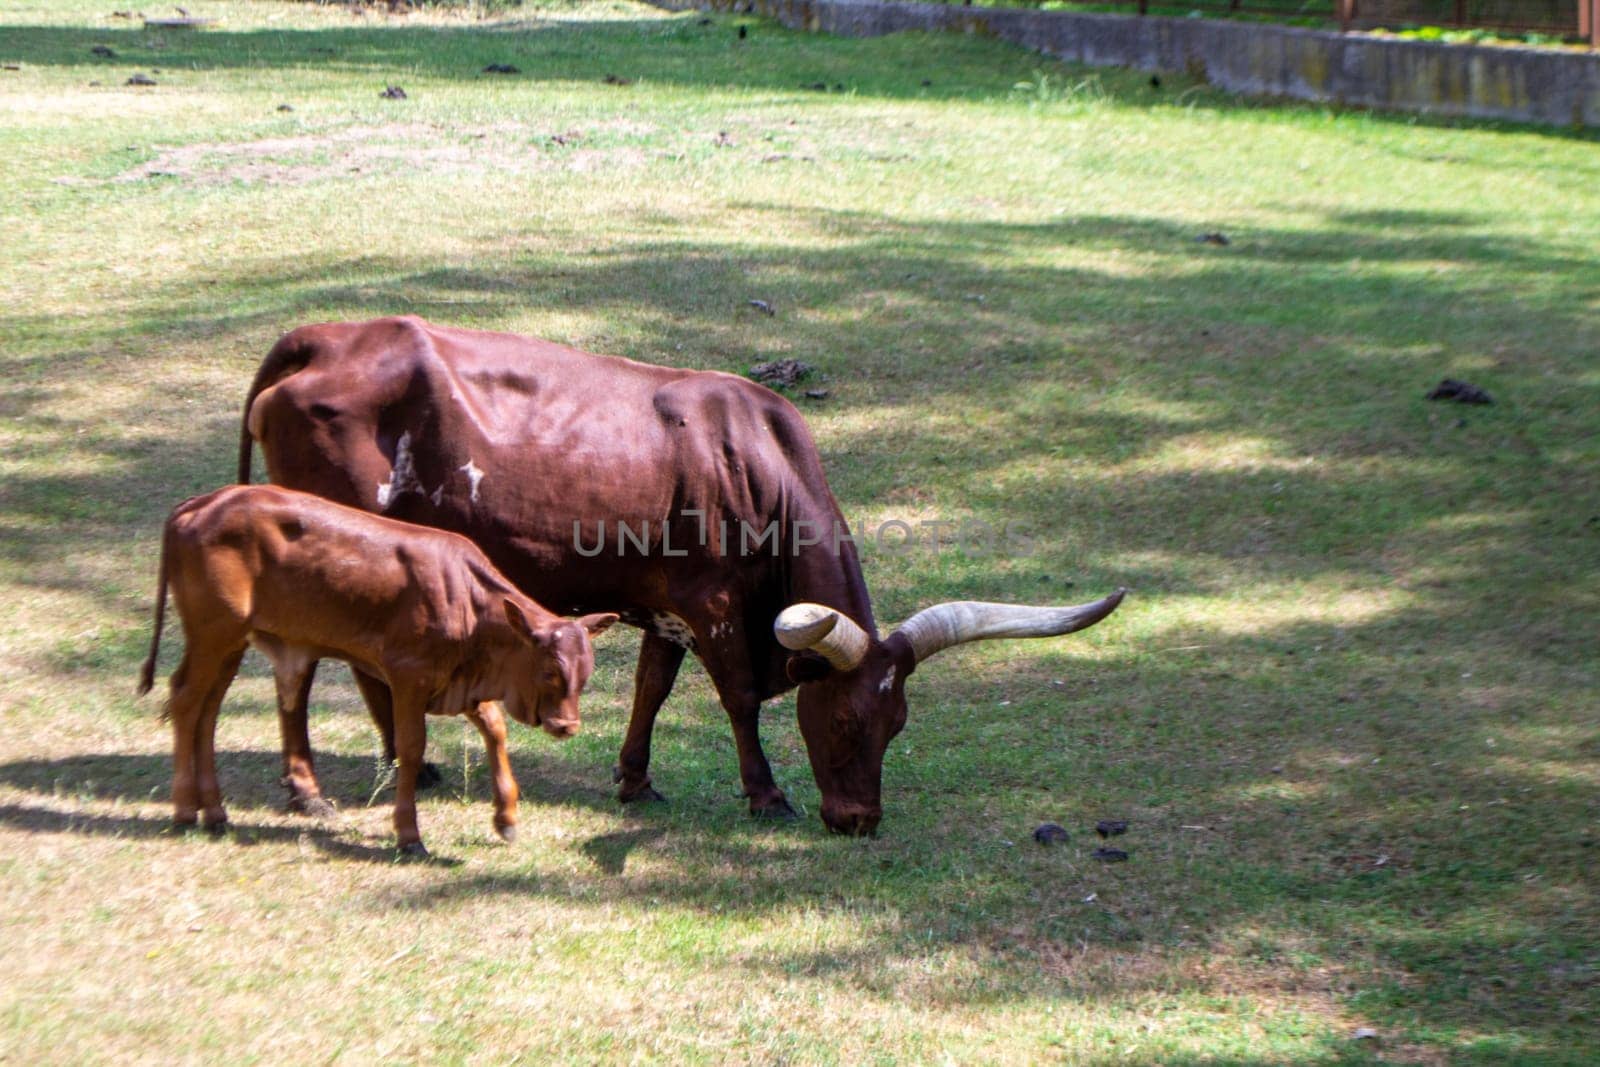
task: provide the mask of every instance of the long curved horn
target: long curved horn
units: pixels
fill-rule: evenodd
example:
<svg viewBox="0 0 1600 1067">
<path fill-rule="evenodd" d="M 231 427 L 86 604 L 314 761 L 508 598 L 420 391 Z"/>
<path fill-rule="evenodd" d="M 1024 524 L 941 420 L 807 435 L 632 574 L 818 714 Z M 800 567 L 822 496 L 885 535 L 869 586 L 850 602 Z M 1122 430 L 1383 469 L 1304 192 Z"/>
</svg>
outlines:
<svg viewBox="0 0 1600 1067">
<path fill-rule="evenodd" d="M 810 650 L 819 653 L 837 670 L 848 671 L 857 667 L 866 654 L 871 638 L 861 626 L 835 609 L 812 603 L 799 603 L 784 609 L 774 622 L 774 632 L 780 644 L 794 651 Z"/>
<path fill-rule="evenodd" d="M 1120 588 L 1116 593 L 1096 601 L 1074 607 L 1040 607 L 965 601 L 939 604 L 920 611 L 909 619 L 896 631 L 909 641 L 919 663 L 954 645 L 989 638 L 1024 638 L 1056 636 L 1084 629 L 1097 623 L 1117 608 L 1127 591 Z"/>
</svg>

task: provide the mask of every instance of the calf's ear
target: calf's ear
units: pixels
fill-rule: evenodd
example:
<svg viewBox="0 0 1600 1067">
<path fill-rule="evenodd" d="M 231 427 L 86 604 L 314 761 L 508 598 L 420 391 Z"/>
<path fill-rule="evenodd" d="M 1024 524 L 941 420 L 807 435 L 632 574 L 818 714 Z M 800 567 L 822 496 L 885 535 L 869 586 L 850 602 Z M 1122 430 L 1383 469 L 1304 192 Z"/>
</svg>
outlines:
<svg viewBox="0 0 1600 1067">
<path fill-rule="evenodd" d="M 531 644 L 538 645 L 539 641 L 532 629 L 531 625 L 523 612 L 517 604 L 508 598 L 504 602 L 504 609 L 507 621 L 518 635 Z"/>
<path fill-rule="evenodd" d="M 596 636 L 608 629 L 619 620 L 619 615 L 615 613 L 596 613 L 582 616 L 576 620 L 591 636 Z"/>
</svg>

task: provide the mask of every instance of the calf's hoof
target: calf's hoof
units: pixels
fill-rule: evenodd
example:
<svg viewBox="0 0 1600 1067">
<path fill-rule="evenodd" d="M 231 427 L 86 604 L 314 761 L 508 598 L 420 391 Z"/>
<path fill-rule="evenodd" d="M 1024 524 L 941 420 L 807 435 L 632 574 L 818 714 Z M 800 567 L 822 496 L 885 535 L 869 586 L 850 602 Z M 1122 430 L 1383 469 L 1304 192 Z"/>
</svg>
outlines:
<svg viewBox="0 0 1600 1067">
<path fill-rule="evenodd" d="M 785 821 L 793 821 L 798 818 L 798 814 L 791 806 L 783 795 L 779 794 L 774 798 L 763 801 L 751 800 L 750 810 L 753 817 L 762 820 Z"/>
<path fill-rule="evenodd" d="M 496 826 L 496 833 L 503 841 L 509 844 L 515 844 L 518 834 L 518 828 L 514 823 L 501 826 Z"/>
<path fill-rule="evenodd" d="M 432 857 L 421 841 L 415 841 L 398 847 L 398 858 L 403 861 L 424 861 Z"/>
<path fill-rule="evenodd" d="M 418 772 L 416 783 L 418 789 L 434 787 L 444 782 L 444 777 L 438 765 L 429 761 L 424 761 Z"/>
</svg>

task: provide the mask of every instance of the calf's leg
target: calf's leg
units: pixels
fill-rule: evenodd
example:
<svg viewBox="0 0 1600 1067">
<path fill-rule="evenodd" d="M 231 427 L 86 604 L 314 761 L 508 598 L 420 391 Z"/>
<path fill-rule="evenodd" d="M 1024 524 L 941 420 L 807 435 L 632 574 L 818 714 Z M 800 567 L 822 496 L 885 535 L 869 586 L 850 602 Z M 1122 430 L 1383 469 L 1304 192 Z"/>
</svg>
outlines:
<svg viewBox="0 0 1600 1067">
<path fill-rule="evenodd" d="M 380 679 L 366 674 L 352 666 L 352 674 L 381 738 L 385 759 L 392 764 L 396 758 L 394 726 L 393 697 L 387 684 Z M 435 764 L 424 761 L 418 775 L 417 788 L 428 788 L 443 782 L 443 775 Z"/>
<path fill-rule="evenodd" d="M 243 651 L 225 652 L 196 646 L 191 641 L 179 666 L 172 676 L 167 713 L 172 723 L 174 740 L 174 772 L 172 792 L 175 825 L 190 826 L 198 821 L 201 805 L 205 805 L 208 826 L 225 822 L 214 765 L 214 735 L 216 712 L 237 667 Z"/>
<path fill-rule="evenodd" d="M 228 819 L 222 800 L 215 762 L 215 733 L 220 707 L 236 674 L 244 652 L 241 648 L 226 659 L 216 681 L 206 696 L 196 730 L 196 758 L 199 800 L 202 808 L 201 817 L 204 826 L 215 833 L 226 826 Z"/>
<path fill-rule="evenodd" d="M 509 762 L 505 721 L 499 708 L 495 703 L 484 702 L 464 713 L 483 736 L 491 772 L 494 803 L 494 826 L 499 836 L 508 843 L 515 841 L 517 833 L 517 806 L 519 798 L 519 789 Z"/>
<path fill-rule="evenodd" d="M 619 799 L 624 803 L 666 799 L 651 786 L 648 772 L 653 726 L 658 713 L 671 691 L 686 651 L 684 647 L 647 631 L 643 637 L 636 669 L 634 703 L 614 778 L 620 784 Z"/>
<path fill-rule="evenodd" d="M 316 659 L 307 661 L 287 656 L 273 656 L 283 759 L 283 773 L 280 781 L 289 791 L 288 810 L 321 818 L 337 815 L 332 805 L 322 796 L 314 768 L 314 760 L 308 732 L 308 703 L 317 665 Z"/>
<path fill-rule="evenodd" d="M 426 743 L 425 700 L 420 694 L 402 690 L 394 692 L 394 723 L 396 756 L 398 765 L 395 790 L 394 821 L 398 848 L 403 855 L 416 858 L 426 858 L 428 854 L 417 827 L 415 797 L 418 776 Z"/>
</svg>

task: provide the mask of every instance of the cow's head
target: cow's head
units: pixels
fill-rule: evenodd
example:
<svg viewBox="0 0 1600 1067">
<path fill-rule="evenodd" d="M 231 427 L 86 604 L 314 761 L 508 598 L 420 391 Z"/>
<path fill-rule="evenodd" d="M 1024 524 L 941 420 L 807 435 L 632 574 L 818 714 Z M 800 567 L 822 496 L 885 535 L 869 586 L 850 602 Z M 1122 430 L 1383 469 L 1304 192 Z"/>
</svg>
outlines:
<svg viewBox="0 0 1600 1067">
<path fill-rule="evenodd" d="M 504 603 L 506 619 L 521 642 L 521 650 L 509 673 L 510 688 L 504 701 L 507 712 L 518 721 L 530 726 L 539 726 L 556 739 L 567 739 L 578 732 L 580 725 L 579 697 L 593 670 L 593 653 L 590 639 L 616 623 L 618 615 L 610 613 L 586 615 L 575 619 L 550 616 L 535 620 L 509 597 Z"/>
<path fill-rule="evenodd" d="M 1121 590 L 1106 598 L 1076 607 L 1039 607 L 967 602 L 944 603 L 921 611 L 881 641 L 843 613 L 817 604 L 794 604 L 779 615 L 773 627 L 780 644 L 795 652 L 786 665 L 790 679 L 799 684 L 798 720 L 822 798 L 822 819 L 833 832 L 870 835 L 881 820 L 881 777 L 884 752 L 906 722 L 905 681 L 920 662 L 954 645 L 981 639 L 1055 636 L 1085 629 L 1112 613 L 1126 594 Z"/>
</svg>

